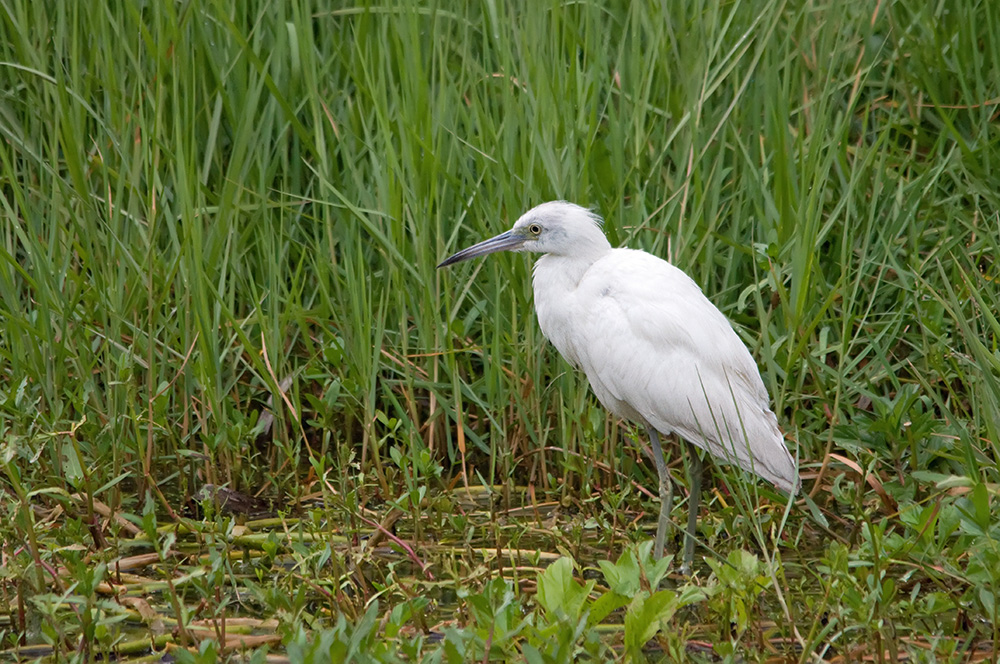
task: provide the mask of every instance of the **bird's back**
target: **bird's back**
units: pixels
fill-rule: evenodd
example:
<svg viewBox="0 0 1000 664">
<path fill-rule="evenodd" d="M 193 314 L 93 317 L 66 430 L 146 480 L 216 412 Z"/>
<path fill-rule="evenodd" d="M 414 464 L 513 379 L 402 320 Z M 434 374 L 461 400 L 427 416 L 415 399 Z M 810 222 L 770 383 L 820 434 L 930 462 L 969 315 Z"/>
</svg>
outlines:
<svg viewBox="0 0 1000 664">
<path fill-rule="evenodd" d="M 535 304 L 541 330 L 568 361 L 583 370 L 600 401 L 618 416 L 647 424 L 664 434 L 675 432 L 718 457 L 758 474 L 786 492 L 795 492 L 799 485 L 797 469 L 780 432 L 756 364 L 726 318 L 683 271 L 650 254 L 630 249 L 613 249 L 584 269 L 570 257 L 545 255 L 536 264 L 534 278 Z"/>
</svg>

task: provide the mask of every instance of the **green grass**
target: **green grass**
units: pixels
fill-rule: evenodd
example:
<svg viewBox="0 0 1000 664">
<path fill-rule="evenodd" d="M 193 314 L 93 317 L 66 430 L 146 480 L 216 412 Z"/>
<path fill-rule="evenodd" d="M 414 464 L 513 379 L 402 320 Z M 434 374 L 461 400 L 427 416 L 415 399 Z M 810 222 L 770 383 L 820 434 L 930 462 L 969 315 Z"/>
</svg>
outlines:
<svg viewBox="0 0 1000 664">
<path fill-rule="evenodd" d="M 541 662 L 572 656 L 706 659 L 690 642 L 712 642 L 717 656 L 762 660 L 775 649 L 793 658 L 958 661 L 998 654 L 1000 611 L 1000 45 L 1000 10 L 995 3 L 732 2 L 337 4 L 303 2 L 0 3 L 0 458 L 2 647 L 48 644 L 59 660 L 96 656 L 124 637 L 120 606 L 97 589 L 115 570 L 101 565 L 138 551 L 160 553 L 159 575 L 173 584 L 156 595 L 195 659 L 211 659 L 219 645 L 189 629 L 196 617 L 277 617 L 281 645 L 295 661 L 328 661 L 357 648 L 354 661 L 523 659 Z M 734 323 L 755 356 L 801 465 L 804 493 L 785 517 L 779 495 L 713 464 L 699 536 L 713 565 L 659 593 L 639 564 L 657 509 L 655 472 L 630 426 L 612 419 L 541 334 L 532 314 L 529 258 L 508 254 L 438 272 L 434 266 L 451 252 L 503 230 L 532 205 L 556 197 L 601 211 L 611 242 L 656 252 L 687 271 Z M 184 507 L 204 482 L 268 497 L 303 520 L 249 527 L 262 538 L 240 541 L 228 516 L 195 519 Z M 396 534 L 429 569 L 422 573 L 398 542 L 390 554 L 357 538 L 397 516 Z M 580 566 L 574 581 L 563 566 L 541 575 L 548 551 L 573 556 Z M 536 551 L 527 563 L 495 553 L 518 548 Z M 296 532 L 328 543 L 306 546 Z"/>
</svg>

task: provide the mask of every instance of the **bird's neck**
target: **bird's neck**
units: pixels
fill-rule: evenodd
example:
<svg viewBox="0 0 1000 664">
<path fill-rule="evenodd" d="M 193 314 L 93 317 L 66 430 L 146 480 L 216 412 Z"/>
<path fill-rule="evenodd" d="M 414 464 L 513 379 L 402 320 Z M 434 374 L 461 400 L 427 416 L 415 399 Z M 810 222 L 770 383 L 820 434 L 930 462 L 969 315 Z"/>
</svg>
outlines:
<svg viewBox="0 0 1000 664">
<path fill-rule="evenodd" d="M 597 261 L 612 251 L 611 245 L 601 231 L 595 227 L 592 233 L 583 234 L 575 238 L 571 253 L 546 253 L 536 263 L 534 269 L 536 283 L 540 276 L 557 281 L 569 288 L 575 288 L 589 268 Z"/>
<path fill-rule="evenodd" d="M 546 290 L 552 293 L 564 293 L 575 289 L 591 266 L 602 256 L 610 251 L 609 247 L 603 251 L 596 252 L 592 255 L 581 255 L 567 256 L 555 254 L 545 254 L 536 261 L 533 272 L 533 279 L 537 294 L 539 286 L 544 285 Z"/>
</svg>

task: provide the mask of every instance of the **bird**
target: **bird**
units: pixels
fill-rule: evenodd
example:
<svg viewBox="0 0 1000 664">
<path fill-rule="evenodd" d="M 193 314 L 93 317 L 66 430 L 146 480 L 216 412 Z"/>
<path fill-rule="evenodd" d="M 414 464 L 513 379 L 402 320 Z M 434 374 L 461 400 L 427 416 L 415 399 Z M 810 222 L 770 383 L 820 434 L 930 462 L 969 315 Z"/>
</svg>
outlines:
<svg viewBox="0 0 1000 664">
<path fill-rule="evenodd" d="M 561 200 L 539 204 L 522 215 L 510 230 L 455 253 L 440 263 L 439 268 L 500 251 L 541 253 L 533 268 L 534 307 L 541 332 L 570 364 L 583 371 L 598 400 L 610 412 L 647 430 L 659 482 L 660 511 L 653 556 L 662 559 L 672 500 L 672 485 L 659 438 L 674 433 L 685 441 L 689 457 L 690 493 L 682 572 L 692 568 L 701 487 L 702 461 L 695 447 L 759 476 L 793 497 L 801 485 L 796 462 L 785 443 L 757 365 L 725 315 L 707 297 L 692 278 L 671 263 L 643 250 L 612 247 L 604 233 L 602 217 L 587 208 Z"/>
</svg>

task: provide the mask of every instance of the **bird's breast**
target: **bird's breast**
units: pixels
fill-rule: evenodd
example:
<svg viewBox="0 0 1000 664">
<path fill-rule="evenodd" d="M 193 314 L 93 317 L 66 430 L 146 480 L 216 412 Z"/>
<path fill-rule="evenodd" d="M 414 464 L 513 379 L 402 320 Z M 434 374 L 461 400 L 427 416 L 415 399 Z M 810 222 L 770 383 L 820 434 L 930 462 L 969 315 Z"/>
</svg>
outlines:
<svg viewBox="0 0 1000 664">
<path fill-rule="evenodd" d="M 579 319 L 579 304 L 577 294 L 580 279 L 570 267 L 556 257 L 546 255 L 537 261 L 534 269 L 533 278 L 534 303 L 539 326 L 543 334 L 556 348 L 564 358 L 576 367 L 580 368 L 580 359 L 574 333 L 574 321 Z"/>
</svg>

